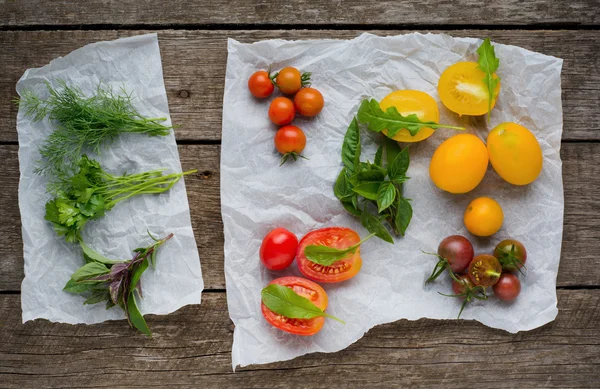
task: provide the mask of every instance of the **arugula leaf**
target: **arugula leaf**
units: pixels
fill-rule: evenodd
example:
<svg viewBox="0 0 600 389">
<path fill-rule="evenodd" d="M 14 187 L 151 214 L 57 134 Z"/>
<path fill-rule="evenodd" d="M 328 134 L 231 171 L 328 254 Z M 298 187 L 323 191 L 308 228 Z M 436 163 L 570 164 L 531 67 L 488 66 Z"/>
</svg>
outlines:
<svg viewBox="0 0 600 389">
<path fill-rule="evenodd" d="M 351 175 L 358 171 L 360 160 L 361 149 L 360 136 L 360 130 L 356 118 L 354 118 L 347 130 L 344 138 L 344 142 L 342 146 L 342 161 L 350 175 Z"/>
<path fill-rule="evenodd" d="M 384 181 L 379 187 L 377 195 L 377 199 L 378 211 L 380 213 L 391 206 L 393 204 L 396 197 L 396 189 L 392 183 L 388 181 Z"/>
<path fill-rule="evenodd" d="M 410 203 L 403 197 L 399 193 L 397 197 L 397 206 L 396 213 L 394 221 L 395 228 L 399 231 L 402 236 L 404 236 L 407 228 L 412 218 L 413 211 Z"/>
<path fill-rule="evenodd" d="M 127 313 L 128 319 L 132 325 L 140 331 L 148 336 L 152 336 L 151 332 L 143 316 L 139 310 L 135 299 L 133 291 L 129 295 L 127 299 Z"/>
<path fill-rule="evenodd" d="M 286 286 L 275 284 L 270 284 L 262 290 L 261 295 L 262 301 L 268 309 L 279 315 L 289 318 L 306 319 L 310 319 L 316 317 L 327 317 L 345 324 L 342 320 L 326 313 L 306 298 L 297 294 L 293 289 Z"/>
<path fill-rule="evenodd" d="M 388 168 L 388 172 L 389 178 L 393 180 L 406 175 L 410 163 L 409 148 L 410 147 L 406 147 L 399 152 L 396 157 L 393 161 Z"/>
<path fill-rule="evenodd" d="M 402 116 L 394 106 L 390 107 L 385 111 L 382 110 L 379 104 L 375 99 L 363 100 L 360 106 L 357 117 L 360 122 L 368 124 L 368 129 L 375 132 L 380 132 L 386 129 L 388 138 L 393 138 L 400 130 L 405 129 L 409 131 L 411 136 L 415 136 L 421 128 L 428 127 L 433 129 L 442 128 L 448 128 L 458 130 L 465 130 L 464 127 L 449 126 L 436 123 L 431 121 L 427 122 L 421 121 L 416 114 Z"/>
<path fill-rule="evenodd" d="M 356 244 L 344 249 L 340 249 L 323 245 L 309 245 L 305 247 L 304 254 L 306 258 L 312 262 L 326 266 L 330 266 L 334 263 L 345 258 L 349 254 L 354 254 L 360 245 L 375 235 L 376 234 L 371 234 Z"/>
<path fill-rule="evenodd" d="M 483 80 L 488 89 L 488 122 L 491 117 L 492 102 L 494 99 L 494 93 L 500 80 L 500 77 L 494 75 L 499 66 L 499 60 L 495 55 L 494 47 L 492 46 L 489 38 L 486 38 L 477 50 L 479 55 L 478 64 L 479 64 L 478 68 L 484 72 L 485 76 Z"/>
<path fill-rule="evenodd" d="M 382 167 L 382 163 L 383 151 L 384 146 L 383 144 L 379 146 L 376 152 L 374 160 L 374 165 Z"/>
<path fill-rule="evenodd" d="M 378 190 L 381 183 L 379 182 L 364 182 L 351 189 L 356 193 L 370 200 L 377 200 L 378 196 Z"/>
<path fill-rule="evenodd" d="M 79 281 L 84 280 L 88 278 L 106 274 L 107 274 L 111 271 L 105 265 L 97 262 L 88 263 L 77 270 L 71 277 L 75 281 Z"/>
<path fill-rule="evenodd" d="M 371 233 L 383 240 L 392 244 L 394 243 L 393 239 L 389 232 L 383 225 L 381 221 L 376 217 L 367 212 L 366 207 L 364 208 L 361 214 L 361 222 L 364 227 Z"/>
</svg>

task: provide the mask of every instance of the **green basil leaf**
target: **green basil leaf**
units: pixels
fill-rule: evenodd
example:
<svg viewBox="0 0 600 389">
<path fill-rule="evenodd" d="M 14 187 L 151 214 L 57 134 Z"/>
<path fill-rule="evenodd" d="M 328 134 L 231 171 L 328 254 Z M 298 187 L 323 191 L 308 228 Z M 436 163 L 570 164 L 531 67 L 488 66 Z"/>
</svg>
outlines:
<svg viewBox="0 0 600 389">
<path fill-rule="evenodd" d="M 89 305 L 107 301 L 107 299 L 110 300 L 110 296 L 108 292 L 104 289 L 105 290 L 97 290 L 93 292 L 92 293 L 90 297 L 85 300 L 83 304 L 85 305 Z"/>
<path fill-rule="evenodd" d="M 110 270 L 105 265 L 97 262 L 91 262 L 78 269 L 71 277 L 74 281 L 79 281 L 84 280 L 88 278 L 110 273 Z"/>
<path fill-rule="evenodd" d="M 384 145 L 383 144 L 379 146 L 376 152 L 374 160 L 374 165 L 382 167 L 383 149 Z"/>
<path fill-rule="evenodd" d="M 349 197 L 353 195 L 352 189 L 351 185 L 347 176 L 347 169 L 348 168 L 344 167 L 339 174 L 334 186 L 334 193 L 337 198 L 341 200 Z"/>
<path fill-rule="evenodd" d="M 71 293 L 78 294 L 85 292 L 92 289 L 94 285 L 93 283 L 79 283 L 72 279 L 70 279 L 67 283 L 63 289 L 63 291 Z"/>
<path fill-rule="evenodd" d="M 360 122 L 367 124 L 370 131 L 379 132 L 387 129 L 387 136 L 393 138 L 400 130 L 405 129 L 409 131 L 411 136 L 415 136 L 421 128 L 427 127 L 432 129 L 443 128 L 449 128 L 459 130 L 466 130 L 462 127 L 442 125 L 431 121 L 425 122 L 420 120 L 416 114 L 404 116 L 393 106 L 389 107 L 385 112 L 381 109 L 379 104 L 375 99 L 370 100 L 363 100 L 359 108 L 357 117 Z"/>
<path fill-rule="evenodd" d="M 130 282 L 129 284 L 129 292 L 132 292 L 135 288 L 142 275 L 144 272 L 148 267 L 149 266 L 148 259 L 146 259 L 142 261 L 133 269 Z M 126 294 L 128 291 L 125 291 Z"/>
<path fill-rule="evenodd" d="M 400 146 L 397 141 L 391 139 L 386 137 L 385 140 L 387 165 L 389 169 L 389 167 L 393 162 L 397 156 L 401 151 L 401 150 Z"/>
<path fill-rule="evenodd" d="M 394 220 L 395 228 L 404 236 L 407 228 L 412 218 L 413 211 L 410 202 L 403 197 L 399 194 L 397 197 L 397 206 L 395 218 Z"/>
<path fill-rule="evenodd" d="M 127 302 L 127 315 L 131 325 L 147 336 L 151 336 L 151 332 L 143 316 L 139 310 L 135 298 L 134 294 L 133 292 L 129 294 Z"/>
<path fill-rule="evenodd" d="M 390 179 L 394 180 L 395 179 L 406 174 L 410 163 L 409 147 L 405 147 L 396 157 L 392 163 L 388 168 L 388 172 Z"/>
<path fill-rule="evenodd" d="M 360 134 L 360 130 L 356 118 L 354 118 L 348 128 L 344 138 L 344 142 L 342 146 L 342 161 L 350 175 L 355 173 L 358 169 L 361 151 Z"/>
<path fill-rule="evenodd" d="M 325 313 L 308 299 L 299 295 L 291 288 L 276 284 L 270 284 L 262 290 L 261 295 L 262 301 L 268 309 L 279 315 L 289 318 L 305 319 L 309 319 L 317 317 L 328 317 L 343 323 L 341 320 Z"/>
<path fill-rule="evenodd" d="M 383 240 L 390 243 L 395 243 L 391 235 L 378 218 L 368 213 L 365 207 L 361 215 L 361 222 L 364 227 L 371 233 Z"/>
<path fill-rule="evenodd" d="M 96 262 L 104 264 L 110 264 L 123 263 L 128 261 L 126 260 L 112 260 L 100 254 L 88 246 L 82 241 L 80 241 L 80 245 L 83 250 L 84 256 L 86 257 L 86 261 L 90 260 Z"/>
<path fill-rule="evenodd" d="M 392 183 L 387 180 L 380 185 L 378 190 L 377 197 L 378 212 L 380 213 L 391 206 L 393 204 L 396 197 L 396 189 Z"/>
<path fill-rule="evenodd" d="M 357 203 L 355 206 L 354 202 L 357 201 L 357 195 L 355 195 L 350 198 L 346 198 L 342 200 L 341 201 L 341 202 L 344 208 L 351 214 L 356 216 L 360 216 L 361 215 L 361 211 L 357 208 Z"/>
<path fill-rule="evenodd" d="M 352 185 L 356 186 L 362 183 L 369 182 L 375 182 L 379 181 L 380 182 L 384 180 L 386 173 L 379 170 L 365 170 L 353 175 L 349 180 Z"/>
<path fill-rule="evenodd" d="M 379 182 L 366 182 L 361 184 L 360 184 L 353 188 L 352 189 L 354 192 L 370 200 L 377 200 L 377 195 L 379 187 L 381 183 Z"/>
</svg>

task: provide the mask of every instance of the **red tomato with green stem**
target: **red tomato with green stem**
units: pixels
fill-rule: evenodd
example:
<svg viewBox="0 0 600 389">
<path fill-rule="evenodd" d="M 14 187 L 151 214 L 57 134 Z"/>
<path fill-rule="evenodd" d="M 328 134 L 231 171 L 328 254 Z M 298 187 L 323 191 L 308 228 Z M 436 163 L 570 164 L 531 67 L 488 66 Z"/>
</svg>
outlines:
<svg viewBox="0 0 600 389">
<path fill-rule="evenodd" d="M 317 90 L 313 88 L 304 88 L 297 92 L 294 98 L 294 105 L 297 112 L 301 115 L 311 117 L 315 116 L 321 112 L 324 106 L 324 99 L 321 93 Z"/>
<path fill-rule="evenodd" d="M 310 319 L 303 319 L 289 318 L 275 313 L 267 308 L 264 303 L 261 303 L 261 310 L 264 317 L 271 325 L 283 331 L 293 334 L 305 336 L 313 335 L 320 331 L 325 322 L 325 317 L 317 317 Z M 299 277 L 282 277 L 269 282 L 292 288 L 297 294 L 308 299 L 320 309 L 323 311 L 327 308 L 328 302 L 328 297 L 324 289 L 317 284 L 309 280 Z"/>
<path fill-rule="evenodd" d="M 297 93 L 302 87 L 310 86 L 310 79 L 311 73 L 303 73 L 301 74 L 299 70 L 293 67 L 285 67 L 278 72 L 275 77 L 275 82 L 277 86 L 278 86 L 282 93 L 291 95 Z"/>
<path fill-rule="evenodd" d="M 298 244 L 298 239 L 293 233 L 283 228 L 276 228 L 268 233 L 264 238 L 261 245 L 259 254 L 261 261 L 266 268 L 270 270 L 282 270 L 288 267 L 293 261 L 296 255 Z"/>
<path fill-rule="evenodd" d="M 267 71 L 262 70 L 256 72 L 249 78 L 248 83 L 248 87 L 252 95 L 258 98 L 265 98 L 271 95 L 274 89 L 274 85 L 272 79 Z"/>
<path fill-rule="evenodd" d="M 511 273 L 503 273 L 500 277 L 498 281 L 493 287 L 493 291 L 496 297 L 503 301 L 512 301 L 516 299 L 520 293 L 521 289 L 521 285 L 520 281 L 517 276 Z"/>
<path fill-rule="evenodd" d="M 352 229 L 341 227 L 329 227 L 309 232 L 300 241 L 296 258 L 296 262 L 301 273 L 308 278 L 315 281 L 325 283 L 334 283 L 347 280 L 357 275 L 362 265 L 362 260 L 360 254 L 360 247 L 342 259 L 329 266 L 325 266 L 311 261 L 304 255 L 304 249 L 309 245 L 322 245 L 338 249 L 345 249 L 358 243 L 361 241 L 360 236 Z"/>
<path fill-rule="evenodd" d="M 500 242 L 495 248 L 494 255 L 499 261 L 504 271 L 515 273 L 516 271 L 523 272 L 520 270 L 526 266 L 524 266 L 527 259 L 527 251 L 522 243 L 513 239 L 508 239 Z"/>
<path fill-rule="evenodd" d="M 274 143 L 278 152 L 283 155 L 281 162 L 281 166 L 290 159 L 297 160 L 298 157 L 305 158 L 300 154 L 304 149 L 306 145 L 306 137 L 303 131 L 295 126 L 290 125 L 279 128 L 274 138 Z"/>
<path fill-rule="evenodd" d="M 272 122 L 278 125 L 286 125 L 292 122 L 295 116 L 295 109 L 292 101 L 285 97 L 276 97 L 271 103 L 268 112 L 269 117 Z"/>
<path fill-rule="evenodd" d="M 454 294 L 450 295 L 441 293 L 440 294 L 447 297 L 454 297 L 463 299 L 463 301 L 457 319 L 459 319 L 466 305 L 474 299 L 483 300 L 487 300 L 487 295 L 484 287 L 474 285 L 468 274 L 461 274 L 455 275 L 451 273 L 452 281 L 452 289 Z"/>
<path fill-rule="evenodd" d="M 459 235 L 451 235 L 442 240 L 438 247 L 437 254 L 431 254 L 437 256 L 439 260 L 427 282 L 435 281 L 448 267 L 453 273 L 461 273 L 466 270 L 473 259 L 474 255 L 474 250 L 472 244 L 466 237 Z"/>
</svg>

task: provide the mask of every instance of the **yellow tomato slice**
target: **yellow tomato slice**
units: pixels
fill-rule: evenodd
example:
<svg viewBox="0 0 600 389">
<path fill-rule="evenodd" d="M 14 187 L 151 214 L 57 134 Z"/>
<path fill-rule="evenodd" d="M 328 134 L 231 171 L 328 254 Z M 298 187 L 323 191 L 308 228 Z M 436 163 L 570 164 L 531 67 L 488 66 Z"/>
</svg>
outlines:
<svg viewBox="0 0 600 389">
<path fill-rule="evenodd" d="M 405 116 L 412 114 L 416 114 L 419 119 L 423 121 L 432 121 L 438 123 L 440 118 L 437 103 L 430 95 L 424 92 L 416 90 L 401 90 L 390 93 L 380 103 L 381 109 L 385 111 L 390 107 L 395 107 L 399 113 Z M 408 130 L 404 129 L 400 130 L 392 139 L 401 142 L 417 142 L 426 139 L 434 133 L 433 129 L 428 127 L 424 127 L 419 130 L 415 136 L 412 136 Z M 382 132 L 387 135 L 387 131 L 385 130 Z"/>
<path fill-rule="evenodd" d="M 440 77 L 438 85 L 438 93 L 442 102 L 449 110 L 461 115 L 469 115 L 476 116 L 486 114 L 488 110 L 489 97 L 487 85 L 484 82 L 485 73 L 479 69 L 477 62 L 459 62 L 447 68 Z M 500 83 L 497 84 L 491 107 L 495 105 L 498 94 L 500 90 Z M 494 78 L 498 78 L 494 72 Z"/>
</svg>

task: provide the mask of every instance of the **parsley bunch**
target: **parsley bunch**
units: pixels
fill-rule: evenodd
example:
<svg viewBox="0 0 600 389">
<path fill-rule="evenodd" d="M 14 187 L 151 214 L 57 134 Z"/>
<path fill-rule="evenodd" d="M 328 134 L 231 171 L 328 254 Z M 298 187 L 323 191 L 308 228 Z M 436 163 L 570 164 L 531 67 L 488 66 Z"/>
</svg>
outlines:
<svg viewBox="0 0 600 389">
<path fill-rule="evenodd" d="M 45 219 L 51 222 L 59 236 L 64 236 L 67 242 L 77 242 L 82 240 L 81 231 L 89 220 L 97 219 L 101 217 L 118 203 L 131 197 L 142 194 L 153 194 L 162 193 L 168 190 L 183 176 L 195 172 L 196 170 L 186 172 L 163 175 L 163 170 L 156 170 L 130 175 L 116 176 L 105 172 L 98 162 L 84 155 L 78 160 L 76 173 L 69 177 L 63 179 L 55 189 L 56 197 L 46 204 L 46 210 Z"/>
</svg>

